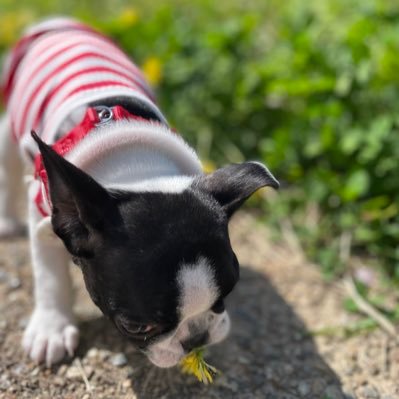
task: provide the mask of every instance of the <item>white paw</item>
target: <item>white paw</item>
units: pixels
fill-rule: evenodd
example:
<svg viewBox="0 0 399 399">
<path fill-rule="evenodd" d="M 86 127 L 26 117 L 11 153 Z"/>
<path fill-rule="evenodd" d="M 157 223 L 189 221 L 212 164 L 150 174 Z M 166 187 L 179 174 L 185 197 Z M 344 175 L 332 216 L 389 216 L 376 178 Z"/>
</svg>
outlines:
<svg viewBox="0 0 399 399">
<path fill-rule="evenodd" d="M 23 234 L 25 231 L 25 227 L 22 225 L 17 221 L 13 219 L 4 218 L 0 218 L 0 238 L 7 238 L 17 236 Z"/>
<path fill-rule="evenodd" d="M 38 363 L 45 361 L 48 367 L 62 360 L 67 353 L 72 357 L 79 341 L 79 332 L 72 319 L 72 317 L 68 317 L 58 310 L 36 309 L 32 315 L 23 337 L 22 344 L 25 352 L 34 361 Z"/>
</svg>

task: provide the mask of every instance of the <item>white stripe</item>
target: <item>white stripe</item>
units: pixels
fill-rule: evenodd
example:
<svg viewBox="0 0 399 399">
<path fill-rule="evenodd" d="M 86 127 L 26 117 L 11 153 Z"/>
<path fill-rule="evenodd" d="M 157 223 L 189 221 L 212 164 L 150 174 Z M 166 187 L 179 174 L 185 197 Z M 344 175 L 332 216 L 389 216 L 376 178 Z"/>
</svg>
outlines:
<svg viewBox="0 0 399 399">
<path fill-rule="evenodd" d="M 88 57 L 84 59 L 83 66 L 81 61 L 73 63 L 64 69 L 52 79 L 48 79 L 29 105 L 27 117 L 25 126 L 22 127 L 22 132 L 34 127 L 33 124 L 42 104 L 51 90 L 58 84 L 76 72 L 93 67 L 107 67 L 114 70 L 116 74 L 119 72 L 131 76 L 132 82 L 128 81 L 132 86 L 135 79 L 146 87 L 145 82 L 138 79 L 132 73 L 112 62 L 99 59 L 95 57 Z M 90 72 L 90 74 L 94 74 L 96 72 Z M 73 79 L 80 79 L 80 75 L 79 77 Z"/>
<path fill-rule="evenodd" d="M 139 88 L 126 79 L 116 73 L 95 73 L 91 72 L 91 73 L 84 75 L 80 75 L 72 79 L 62 87 L 62 89 L 51 99 L 51 103 L 47 107 L 44 117 L 46 120 L 47 115 L 51 115 L 62 103 L 62 102 L 66 101 L 72 91 L 79 89 L 84 85 L 89 84 L 94 84 L 103 82 L 107 80 L 110 80 L 127 85 L 134 90 L 139 91 Z"/>
<path fill-rule="evenodd" d="M 192 176 L 185 176 L 177 175 L 175 176 L 165 176 L 145 179 L 141 181 L 130 183 L 117 183 L 113 182 L 109 184 L 103 184 L 107 189 L 120 190 L 124 190 L 132 192 L 151 192 L 174 193 L 181 193 L 188 189 L 196 177 Z M 98 182 L 101 183 L 100 179 L 96 178 Z"/>
<path fill-rule="evenodd" d="M 129 86 L 134 87 L 134 83 L 127 79 L 117 73 L 105 72 L 98 73 L 94 72 L 88 72 L 87 74 L 79 75 L 71 79 L 47 105 L 45 112 L 41 119 L 45 119 L 47 114 L 50 113 L 59 106 L 59 100 L 57 104 L 57 99 L 62 99 L 67 93 L 82 86 L 83 84 L 101 82 L 105 80 L 111 79 L 119 82 L 128 84 Z M 35 120 L 41 107 L 42 103 L 53 87 L 55 82 L 51 79 L 49 80 L 47 85 L 40 90 L 31 104 L 28 104 L 28 111 L 26 121 L 24 125 L 21 124 L 22 131 L 26 131 L 32 129 Z M 74 69 L 76 70 L 83 69 L 81 65 L 77 64 Z M 57 80 L 62 80 L 60 76 Z M 21 122 L 22 124 L 22 117 Z"/>
<path fill-rule="evenodd" d="M 35 24 L 29 27 L 24 31 L 24 35 L 30 35 L 38 33 L 42 31 L 54 29 L 73 27 L 81 27 L 85 25 L 76 20 L 72 18 L 64 17 L 54 17 L 50 19 L 47 18 L 43 21 Z"/>
</svg>

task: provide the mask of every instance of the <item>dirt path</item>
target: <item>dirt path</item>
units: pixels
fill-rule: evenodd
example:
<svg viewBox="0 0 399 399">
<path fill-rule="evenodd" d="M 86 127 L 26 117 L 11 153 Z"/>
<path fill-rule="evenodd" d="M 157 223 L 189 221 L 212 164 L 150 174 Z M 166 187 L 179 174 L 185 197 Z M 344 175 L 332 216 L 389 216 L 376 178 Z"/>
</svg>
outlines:
<svg viewBox="0 0 399 399">
<path fill-rule="evenodd" d="M 328 284 L 322 280 L 316 268 L 305 262 L 300 251 L 291 245 L 272 245 L 265 229 L 255 225 L 255 220 L 249 214 L 241 213 L 234 218 L 231 228 L 233 245 L 242 265 L 241 280 L 228 304 L 233 323 L 232 333 L 224 343 L 211 349 L 208 354 L 208 361 L 224 372 L 211 387 L 202 386 L 191 377 L 183 375 L 176 369 L 162 370 L 152 367 L 121 338 L 107 321 L 102 319 L 86 295 L 77 268 L 73 269 L 76 288 L 76 309 L 81 321 L 81 343 L 78 353 L 78 360 L 68 361 L 50 370 L 35 365 L 23 357 L 19 344 L 22 332 L 32 307 L 29 259 L 26 240 L 22 239 L 0 243 L 0 398 L 222 398 L 337 399 L 341 398 L 390 399 L 399 398 L 399 345 L 380 331 L 345 339 L 336 336 L 311 338 L 309 332 L 327 327 L 347 324 L 356 320 L 355 316 L 347 314 L 342 307 L 343 293 L 336 284 Z"/>
</svg>

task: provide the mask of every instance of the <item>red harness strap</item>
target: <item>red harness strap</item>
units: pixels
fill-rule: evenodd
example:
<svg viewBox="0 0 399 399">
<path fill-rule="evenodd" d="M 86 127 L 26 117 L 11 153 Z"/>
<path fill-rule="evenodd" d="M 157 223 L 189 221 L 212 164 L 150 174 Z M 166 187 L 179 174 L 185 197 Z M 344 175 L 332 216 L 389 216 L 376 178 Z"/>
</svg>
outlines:
<svg viewBox="0 0 399 399">
<path fill-rule="evenodd" d="M 93 108 L 88 108 L 82 122 L 76 126 L 68 133 L 52 145 L 52 147 L 59 155 L 64 156 L 69 152 L 88 134 L 101 123 L 97 109 Z M 45 201 L 49 204 L 51 204 L 48 185 L 48 176 L 42 161 L 42 157 L 39 153 L 35 158 L 35 178 L 41 181 L 44 188 L 44 196 L 43 194 L 43 190 L 39 190 L 35 198 L 35 202 L 42 216 L 49 216 L 45 206 Z M 112 120 L 130 119 L 137 120 L 146 120 L 142 117 L 131 114 L 121 106 L 114 106 L 112 109 Z"/>
</svg>

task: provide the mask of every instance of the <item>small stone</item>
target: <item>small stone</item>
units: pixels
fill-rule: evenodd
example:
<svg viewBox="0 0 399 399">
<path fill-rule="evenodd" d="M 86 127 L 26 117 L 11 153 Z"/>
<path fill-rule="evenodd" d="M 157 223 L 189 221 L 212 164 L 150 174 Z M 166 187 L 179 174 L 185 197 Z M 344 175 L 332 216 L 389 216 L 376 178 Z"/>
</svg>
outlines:
<svg viewBox="0 0 399 399">
<path fill-rule="evenodd" d="M 134 367 L 128 366 L 126 368 L 126 377 L 129 378 L 133 377 L 133 376 L 137 369 L 132 368 Z"/>
<path fill-rule="evenodd" d="M 58 386 L 64 386 L 65 382 L 65 379 L 61 377 L 57 376 L 56 375 L 53 379 L 53 383 Z"/>
<path fill-rule="evenodd" d="M 311 388 L 311 392 L 314 394 L 312 395 L 318 394 L 316 395 L 321 396 L 321 394 L 324 390 L 326 385 L 324 380 L 319 378 L 316 378 L 312 383 Z"/>
<path fill-rule="evenodd" d="M 131 387 L 132 383 L 130 379 L 126 379 L 122 384 L 123 388 L 127 389 Z"/>
<path fill-rule="evenodd" d="M 1 320 L 0 323 L 0 330 L 5 330 L 8 324 L 6 320 Z"/>
<path fill-rule="evenodd" d="M 32 375 L 30 376 L 37 376 L 39 374 L 40 370 L 40 369 L 39 367 L 35 367 L 30 374 Z"/>
<path fill-rule="evenodd" d="M 58 370 L 57 373 L 57 375 L 62 376 L 64 376 L 67 371 L 68 367 L 68 366 L 64 364 L 65 365 L 61 365 Z"/>
<path fill-rule="evenodd" d="M 366 399 L 379 399 L 380 397 L 379 393 L 374 387 L 370 386 L 365 386 L 362 391 L 365 398 Z"/>
<path fill-rule="evenodd" d="M 93 358 L 97 358 L 99 355 L 99 350 L 96 348 L 92 348 L 87 352 L 86 357 L 93 359 Z"/>
<path fill-rule="evenodd" d="M 23 364 L 17 364 L 12 370 L 14 374 L 19 375 L 23 374 L 26 370 L 26 366 Z"/>
<path fill-rule="evenodd" d="M 29 317 L 24 317 L 19 320 L 18 325 L 20 329 L 25 329 L 27 326 L 29 322 Z"/>
<path fill-rule="evenodd" d="M 12 393 L 14 393 L 18 391 L 18 387 L 14 385 L 13 385 L 9 387 L 8 391 Z"/>
<path fill-rule="evenodd" d="M 90 399 L 91 395 L 87 393 L 83 395 L 82 398 L 83 399 Z"/>
<path fill-rule="evenodd" d="M 298 391 L 301 397 L 305 397 L 310 391 L 310 385 L 306 382 L 300 382 L 298 386 Z"/>
<path fill-rule="evenodd" d="M 329 398 L 330 399 L 342 399 L 344 398 L 340 388 L 334 385 L 330 385 L 326 388 L 325 392 L 325 396 Z"/>
<path fill-rule="evenodd" d="M 98 350 L 98 355 L 99 359 L 103 361 L 108 359 L 110 355 L 110 352 L 107 350 L 105 350 L 101 349 L 103 350 Z"/>
<path fill-rule="evenodd" d="M 239 363 L 244 364 L 250 364 L 250 360 L 247 358 L 243 356 L 238 356 L 238 358 L 237 359 Z"/>
<path fill-rule="evenodd" d="M 3 374 L 0 378 L 0 391 L 4 391 L 8 389 L 11 385 L 11 382 L 8 375 L 7 374 Z"/>
<path fill-rule="evenodd" d="M 283 367 L 283 368 L 285 375 L 289 375 L 293 373 L 294 369 L 292 365 L 288 364 L 285 364 Z"/>
<path fill-rule="evenodd" d="M 11 277 L 8 282 L 8 286 L 12 289 L 16 289 L 20 288 L 22 284 L 21 285 L 21 280 L 17 277 Z"/>
<path fill-rule="evenodd" d="M 117 367 L 122 367 L 126 365 L 128 361 L 126 356 L 122 353 L 119 353 L 115 355 L 110 359 L 112 365 L 116 366 Z"/>
<path fill-rule="evenodd" d="M 65 375 L 67 379 L 80 379 L 81 377 L 81 373 L 79 369 L 75 366 L 70 366 L 72 367 L 69 367 Z"/>
<path fill-rule="evenodd" d="M 218 379 L 218 383 L 219 385 L 227 388 L 233 392 L 237 392 L 238 388 L 238 384 L 233 380 L 230 379 L 228 380 L 225 375 L 221 375 Z"/>
<path fill-rule="evenodd" d="M 0 282 L 4 282 L 7 281 L 8 277 L 7 271 L 6 273 L 4 270 L 0 270 Z"/>
<path fill-rule="evenodd" d="M 88 379 L 89 379 L 93 376 L 94 372 L 94 369 L 90 366 L 84 366 L 84 371 L 87 378 Z"/>
</svg>

